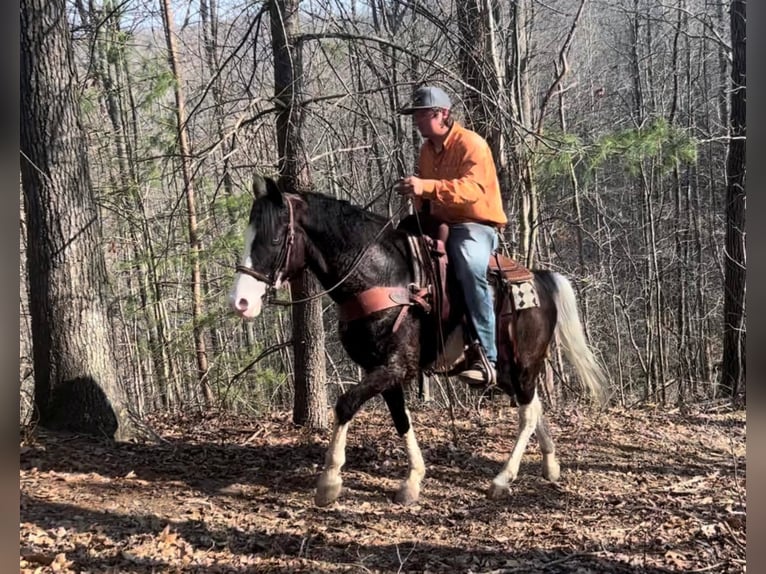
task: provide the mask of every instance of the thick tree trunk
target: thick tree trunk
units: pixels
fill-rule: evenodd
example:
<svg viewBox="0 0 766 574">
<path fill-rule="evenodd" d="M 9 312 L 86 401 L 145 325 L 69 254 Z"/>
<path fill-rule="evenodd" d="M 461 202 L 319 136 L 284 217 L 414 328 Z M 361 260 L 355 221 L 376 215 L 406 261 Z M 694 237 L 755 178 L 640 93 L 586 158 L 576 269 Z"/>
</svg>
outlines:
<svg viewBox="0 0 766 574">
<path fill-rule="evenodd" d="M 300 192 L 312 188 L 303 142 L 302 133 L 303 111 L 301 101 L 303 72 L 300 46 L 295 43 L 299 33 L 298 0 L 271 0 L 271 13 L 272 48 L 274 56 L 275 102 L 279 111 L 277 118 L 277 139 L 279 154 L 279 168 L 283 189 L 292 192 Z M 325 342 L 320 299 L 315 300 L 293 306 L 293 334 L 295 361 L 295 398 L 293 412 L 293 422 L 312 428 L 324 428 L 328 426 L 325 359 Z M 307 271 L 302 279 L 292 282 L 291 293 L 294 300 L 303 299 L 317 292 L 317 281 Z"/>
<path fill-rule="evenodd" d="M 745 37 L 746 14 L 745 0 L 732 0 L 730 9 L 731 27 L 731 44 L 733 53 L 731 74 L 730 139 L 727 164 L 725 285 L 724 316 L 724 344 L 722 364 L 722 390 L 728 395 L 734 397 L 745 393 L 745 287 L 746 265 L 745 240 L 745 212 L 746 92 Z"/>
<path fill-rule="evenodd" d="M 107 312 L 106 276 L 100 220 L 90 185 L 88 163 L 76 96 L 80 88 L 76 80 L 65 2 L 61 0 L 21 0 L 21 46 L 20 91 L 23 103 L 20 120 L 21 168 L 28 237 L 27 263 L 35 377 L 35 402 L 40 424 L 49 428 L 69 430 L 119 439 L 129 438 L 132 433 L 124 390 L 117 379 L 110 321 Z"/>
<path fill-rule="evenodd" d="M 323 328 L 321 301 L 317 300 L 296 306 L 292 314 L 293 326 L 292 332 L 294 356 L 295 383 L 295 394 L 293 408 L 293 422 L 312 428 L 324 428 L 328 425 L 326 377 L 325 336 Z M 291 291 L 303 295 L 317 292 L 320 287 L 313 274 L 304 273 L 302 277 L 292 282 Z"/>
</svg>

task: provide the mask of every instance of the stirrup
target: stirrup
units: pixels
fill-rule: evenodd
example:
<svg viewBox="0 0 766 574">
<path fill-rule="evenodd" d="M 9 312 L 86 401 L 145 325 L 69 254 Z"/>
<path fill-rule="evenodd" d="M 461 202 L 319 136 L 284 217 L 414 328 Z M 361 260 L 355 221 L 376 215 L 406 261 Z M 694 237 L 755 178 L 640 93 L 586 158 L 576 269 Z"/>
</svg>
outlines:
<svg viewBox="0 0 766 574">
<path fill-rule="evenodd" d="M 496 385 L 497 379 L 496 368 L 489 362 L 483 349 L 480 345 L 476 344 L 471 347 L 470 351 L 476 357 L 469 362 L 466 362 L 466 366 L 462 371 L 457 373 L 458 378 L 470 386 L 476 388 L 488 388 Z"/>
</svg>

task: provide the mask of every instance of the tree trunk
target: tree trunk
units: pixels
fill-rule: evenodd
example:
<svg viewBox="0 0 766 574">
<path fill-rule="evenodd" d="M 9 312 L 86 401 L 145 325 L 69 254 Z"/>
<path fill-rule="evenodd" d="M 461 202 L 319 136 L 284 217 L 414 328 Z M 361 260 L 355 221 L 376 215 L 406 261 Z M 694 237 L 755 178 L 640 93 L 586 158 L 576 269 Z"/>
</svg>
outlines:
<svg viewBox="0 0 766 574">
<path fill-rule="evenodd" d="M 486 98 L 498 97 L 502 91 L 502 87 L 494 42 L 495 36 L 495 8 L 493 0 L 469 0 L 457 3 L 458 28 L 460 33 L 459 60 L 461 76 L 467 87 L 464 98 L 467 118 L 471 128 L 481 135 L 488 143 L 495 159 L 499 163 L 501 156 L 499 118 L 493 107 Z"/>
<path fill-rule="evenodd" d="M 512 198 L 518 202 L 518 234 L 522 261 L 528 266 L 532 265 L 534 258 L 534 247 L 536 231 L 534 225 L 537 218 L 537 201 L 531 164 L 530 150 L 533 145 L 532 136 L 533 124 L 531 98 L 529 91 L 529 47 L 528 43 L 529 25 L 529 0 L 521 0 L 512 4 L 510 11 L 512 27 L 510 33 L 510 47 L 508 51 L 507 75 L 509 88 L 512 95 L 510 105 L 515 122 L 526 129 L 514 130 L 508 147 L 510 155 L 509 164 L 511 171 L 511 180 L 517 183 Z"/>
<path fill-rule="evenodd" d="M 730 138 L 727 162 L 725 286 L 723 351 L 722 366 L 722 390 L 727 395 L 736 398 L 741 394 L 744 400 L 745 388 L 745 287 L 746 265 L 745 240 L 745 208 L 746 96 L 745 34 L 746 18 L 745 0 L 732 0 L 730 8 L 732 57 L 730 113 Z"/>
<path fill-rule="evenodd" d="M 278 110 L 277 123 L 277 139 L 279 154 L 279 170 L 283 189 L 295 193 L 308 190 L 312 187 L 302 134 L 303 111 L 302 106 L 303 73 L 301 53 L 301 47 L 296 41 L 300 29 L 298 8 L 300 0 L 272 0 L 270 8 L 275 87 L 275 103 Z M 312 428 L 324 428 L 328 426 L 325 357 L 325 340 L 320 298 L 292 306 L 294 352 L 295 358 L 295 396 L 293 412 L 293 422 Z M 291 294 L 294 300 L 306 298 L 317 292 L 317 281 L 307 270 L 301 278 L 291 283 Z"/>
<path fill-rule="evenodd" d="M 107 311 L 106 274 L 100 221 L 90 184 L 88 162 L 76 96 L 79 92 L 74 65 L 70 33 L 64 0 L 21 0 L 21 40 L 20 92 L 23 103 L 20 120 L 21 170 L 28 238 L 27 263 L 35 377 L 35 403 L 41 426 L 80 432 L 122 440 L 132 437 L 133 431 L 128 419 L 125 392 L 117 378 L 112 329 Z"/>
<path fill-rule="evenodd" d="M 580 277 L 584 278 L 587 272 L 585 261 L 583 231 L 586 227 L 583 220 L 581 204 L 581 189 L 574 162 L 570 160 L 567 167 L 569 178 L 572 185 L 572 206 L 575 217 L 574 229 L 577 249 L 579 267 L 578 272 Z M 581 288 L 581 282 L 578 282 L 575 287 L 578 301 L 580 302 L 582 324 L 587 338 L 588 334 L 587 330 L 589 310 L 589 290 Z M 566 108 L 564 94 L 561 90 L 558 95 L 559 105 L 559 117 L 562 134 L 567 134 Z M 564 70 L 560 68 L 562 64 L 556 64 L 557 75 L 563 76 Z"/>
<path fill-rule="evenodd" d="M 211 406 L 214 400 L 209 378 L 207 354 L 201 319 L 203 314 L 202 285 L 200 266 L 200 240 L 198 234 L 197 213 L 195 193 L 191 174 L 189 137 L 186 123 L 185 100 L 182 87 L 182 76 L 178 61 L 173 24 L 173 14 L 169 0 L 163 0 L 162 8 L 169 62 L 175 80 L 174 88 L 179 147 L 187 210 L 191 272 L 193 326 L 193 334 L 196 354 L 197 374 L 201 392 L 206 406 Z"/>
<path fill-rule="evenodd" d="M 640 32 L 639 7 L 639 0 L 634 0 L 634 12 L 632 16 L 630 31 L 631 47 L 631 56 L 633 91 L 634 123 L 637 127 L 642 125 L 645 116 L 644 99 L 641 74 L 641 57 L 639 53 Z"/>
<path fill-rule="evenodd" d="M 293 420 L 296 424 L 314 428 L 325 428 L 328 424 L 326 377 L 325 337 L 322 320 L 321 299 L 294 306 L 292 317 L 293 325 L 292 329 L 295 378 L 295 393 L 293 407 Z M 319 285 L 313 274 L 307 272 L 291 283 L 292 296 L 303 296 L 317 292 Z"/>
</svg>

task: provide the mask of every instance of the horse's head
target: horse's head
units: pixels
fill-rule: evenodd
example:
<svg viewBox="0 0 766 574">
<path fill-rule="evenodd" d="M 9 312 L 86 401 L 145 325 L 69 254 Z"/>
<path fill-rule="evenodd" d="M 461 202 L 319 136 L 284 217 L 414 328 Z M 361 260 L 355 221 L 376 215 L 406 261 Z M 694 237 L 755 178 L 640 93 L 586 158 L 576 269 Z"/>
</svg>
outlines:
<svg viewBox="0 0 766 574">
<path fill-rule="evenodd" d="M 254 187 L 255 198 L 250 213 L 248 225 L 245 231 L 243 257 L 237 268 L 234 285 L 229 295 L 229 300 L 233 310 L 243 318 L 251 319 L 257 317 L 262 309 L 263 297 L 270 288 L 275 289 L 298 273 L 304 267 L 303 246 L 296 231 L 294 204 L 298 201 L 295 197 L 282 193 L 275 181 L 269 178 L 264 179 L 258 176 L 255 180 Z"/>
</svg>

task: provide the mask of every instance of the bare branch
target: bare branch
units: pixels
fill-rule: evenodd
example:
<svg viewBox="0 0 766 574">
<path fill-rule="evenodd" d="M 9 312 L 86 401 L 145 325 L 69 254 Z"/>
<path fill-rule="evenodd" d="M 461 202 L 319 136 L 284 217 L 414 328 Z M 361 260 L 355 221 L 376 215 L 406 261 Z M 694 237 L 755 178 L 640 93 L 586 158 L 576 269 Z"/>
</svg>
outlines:
<svg viewBox="0 0 766 574">
<path fill-rule="evenodd" d="M 546 92 L 541 105 L 537 124 L 534 132 L 539 136 L 542 132 L 543 123 L 547 107 L 551 98 L 554 94 L 559 85 L 569 70 L 569 65 L 567 60 L 567 56 L 569 52 L 574 38 L 574 34 L 581 17 L 586 0 L 581 0 L 573 21 L 563 45 L 559 53 L 559 66 L 557 66 L 557 76 Z"/>
</svg>

